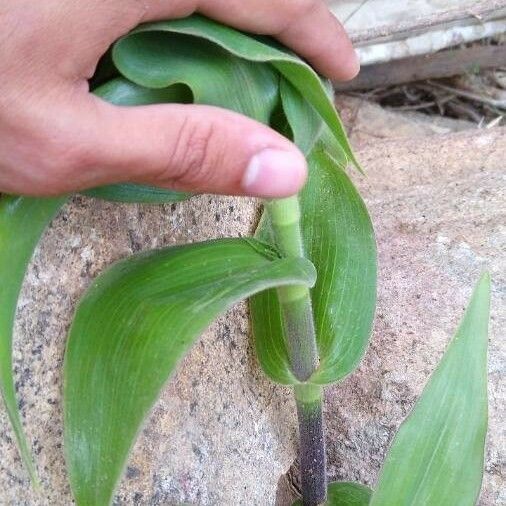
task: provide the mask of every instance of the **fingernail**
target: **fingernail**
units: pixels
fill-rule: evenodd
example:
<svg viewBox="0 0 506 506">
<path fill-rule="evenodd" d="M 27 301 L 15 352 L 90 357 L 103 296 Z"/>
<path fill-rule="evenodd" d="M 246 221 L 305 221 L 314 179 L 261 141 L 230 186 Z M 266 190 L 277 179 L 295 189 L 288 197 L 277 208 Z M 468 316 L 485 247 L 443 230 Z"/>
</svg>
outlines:
<svg viewBox="0 0 506 506">
<path fill-rule="evenodd" d="M 355 74 L 359 74 L 361 65 L 360 60 L 360 56 L 357 50 L 354 47 L 354 62 L 353 62 L 355 69 Z"/>
<path fill-rule="evenodd" d="M 353 79 L 359 74 L 360 70 L 360 59 L 359 55 L 356 50 L 352 48 L 348 58 L 342 61 L 338 69 L 335 77 L 337 80 L 345 82 Z"/>
<path fill-rule="evenodd" d="M 302 187 L 305 181 L 307 174 L 307 166 L 305 158 L 300 153 L 275 149 L 267 148 L 254 155 L 250 161 L 244 174 L 242 181 L 242 188 L 248 195 L 269 198 L 280 197 L 285 197 L 297 193 Z"/>
</svg>

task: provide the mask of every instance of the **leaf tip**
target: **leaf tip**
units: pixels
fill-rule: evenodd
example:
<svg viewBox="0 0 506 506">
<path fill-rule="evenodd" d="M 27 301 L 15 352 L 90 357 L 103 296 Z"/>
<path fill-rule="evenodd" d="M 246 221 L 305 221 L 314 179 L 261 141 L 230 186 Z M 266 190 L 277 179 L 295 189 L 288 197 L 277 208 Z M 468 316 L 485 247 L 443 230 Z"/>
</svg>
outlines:
<svg viewBox="0 0 506 506">
<path fill-rule="evenodd" d="M 478 284 L 479 287 L 482 287 L 482 289 L 486 289 L 490 290 L 491 288 L 491 275 L 489 271 L 483 271 L 480 276 L 480 278 Z"/>
<path fill-rule="evenodd" d="M 471 298 L 470 307 L 474 303 L 480 303 L 488 315 L 490 303 L 491 287 L 491 274 L 487 271 L 483 271 L 480 276 L 479 280 L 476 284 Z"/>
</svg>

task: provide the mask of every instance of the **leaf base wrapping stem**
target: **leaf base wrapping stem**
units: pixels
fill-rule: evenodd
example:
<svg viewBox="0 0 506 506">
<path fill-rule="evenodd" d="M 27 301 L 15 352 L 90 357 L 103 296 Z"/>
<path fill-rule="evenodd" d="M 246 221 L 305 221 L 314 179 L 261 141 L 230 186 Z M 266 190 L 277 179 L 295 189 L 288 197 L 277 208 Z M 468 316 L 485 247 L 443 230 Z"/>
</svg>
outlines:
<svg viewBox="0 0 506 506">
<path fill-rule="evenodd" d="M 282 313 L 288 352 L 290 357 L 291 368 L 296 378 L 302 382 L 307 381 L 318 366 L 319 362 L 310 292 L 306 286 L 298 285 L 279 287 L 277 291 Z M 266 208 L 269 216 L 275 243 L 282 254 L 286 256 L 297 257 L 304 257 L 304 252 L 302 236 L 300 228 L 300 209 L 298 196 L 274 200 L 266 202 Z"/>
<path fill-rule="evenodd" d="M 295 376 L 299 381 L 304 382 L 308 380 L 317 368 L 319 363 L 314 330 L 313 314 L 309 290 L 305 287 L 299 286 L 278 287 L 278 295 L 282 309 L 283 315 L 284 328 L 287 339 L 287 345 L 291 368 Z"/>
</svg>

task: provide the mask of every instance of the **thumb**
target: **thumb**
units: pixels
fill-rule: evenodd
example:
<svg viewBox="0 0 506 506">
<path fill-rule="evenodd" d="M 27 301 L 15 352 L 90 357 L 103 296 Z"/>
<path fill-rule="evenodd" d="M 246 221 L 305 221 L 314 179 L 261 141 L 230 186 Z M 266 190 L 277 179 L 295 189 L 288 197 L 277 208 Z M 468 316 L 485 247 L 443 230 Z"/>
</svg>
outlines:
<svg viewBox="0 0 506 506">
<path fill-rule="evenodd" d="M 172 104 L 132 107 L 117 107 L 94 98 L 96 107 L 87 108 L 94 117 L 88 119 L 98 126 L 91 138 L 93 157 L 103 183 L 130 181 L 186 191 L 266 197 L 284 197 L 296 193 L 304 184 L 307 172 L 305 157 L 290 141 L 268 127 L 239 114 L 212 106 Z"/>
</svg>

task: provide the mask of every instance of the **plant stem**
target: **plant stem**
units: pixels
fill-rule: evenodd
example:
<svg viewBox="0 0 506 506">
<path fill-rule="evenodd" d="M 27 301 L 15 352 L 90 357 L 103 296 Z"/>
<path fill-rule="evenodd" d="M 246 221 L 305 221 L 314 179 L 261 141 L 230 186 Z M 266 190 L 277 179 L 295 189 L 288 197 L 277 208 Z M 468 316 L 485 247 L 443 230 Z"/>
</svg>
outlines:
<svg viewBox="0 0 506 506">
<path fill-rule="evenodd" d="M 277 290 L 282 311 L 291 365 L 294 374 L 299 381 L 305 382 L 317 368 L 319 359 L 316 343 L 311 301 L 309 287 L 302 285 L 292 285 L 277 288 Z M 304 250 L 302 236 L 300 228 L 300 208 L 297 196 L 287 198 L 268 201 L 266 205 L 275 242 L 283 256 L 304 257 Z"/>
<path fill-rule="evenodd" d="M 302 383 L 294 386 L 299 426 L 301 477 L 303 501 L 304 506 L 316 506 L 326 501 L 327 486 L 326 481 L 326 466 L 322 408 L 322 387 L 306 383 L 318 366 L 319 361 L 310 292 L 308 286 L 295 285 L 277 288 L 282 314 L 291 368 L 295 376 Z M 281 253 L 286 256 L 304 257 L 304 250 L 300 224 L 300 209 L 298 196 L 268 201 L 266 205 L 275 242 Z"/>
<path fill-rule="evenodd" d="M 315 506 L 326 502 L 327 483 L 326 478 L 326 457 L 322 409 L 323 399 L 323 390 L 321 386 L 308 384 L 295 386 L 295 394 L 299 427 L 300 453 L 299 453 L 301 476 L 301 484 L 304 506 Z"/>
</svg>

